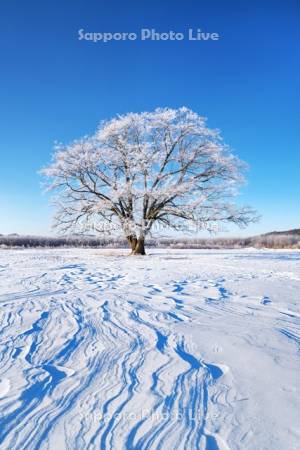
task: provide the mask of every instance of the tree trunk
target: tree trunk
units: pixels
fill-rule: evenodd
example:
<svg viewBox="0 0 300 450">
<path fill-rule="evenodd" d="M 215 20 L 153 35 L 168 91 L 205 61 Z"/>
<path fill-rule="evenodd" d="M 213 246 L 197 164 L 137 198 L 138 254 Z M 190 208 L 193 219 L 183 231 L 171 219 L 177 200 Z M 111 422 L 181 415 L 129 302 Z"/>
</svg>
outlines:
<svg viewBox="0 0 300 450">
<path fill-rule="evenodd" d="M 127 240 L 131 248 L 132 252 L 133 253 L 137 244 L 137 240 L 136 236 L 132 235 L 128 235 L 130 236 L 127 236 Z"/>
<path fill-rule="evenodd" d="M 133 235 L 130 235 L 126 237 L 132 251 L 131 254 L 138 255 L 145 255 L 145 241 L 144 237 L 140 238 L 137 238 L 137 237 Z"/>
<path fill-rule="evenodd" d="M 137 241 L 134 249 L 133 252 L 134 255 L 145 255 L 145 239 L 143 238 L 139 238 Z"/>
</svg>

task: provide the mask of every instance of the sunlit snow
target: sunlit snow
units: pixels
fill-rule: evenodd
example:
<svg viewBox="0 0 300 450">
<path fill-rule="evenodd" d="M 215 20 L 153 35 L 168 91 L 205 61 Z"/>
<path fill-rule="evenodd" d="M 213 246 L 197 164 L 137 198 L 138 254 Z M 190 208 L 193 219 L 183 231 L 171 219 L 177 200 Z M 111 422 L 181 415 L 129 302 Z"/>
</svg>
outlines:
<svg viewBox="0 0 300 450">
<path fill-rule="evenodd" d="M 300 440 L 299 416 L 300 406 L 300 331 L 300 256 L 299 252 L 243 250 L 214 251 L 196 250 L 150 250 L 147 257 L 127 256 L 124 250 L 59 249 L 55 250 L 3 250 L 0 254 L 1 345 L 0 350 L 0 449 L 160 449 L 169 450 L 218 449 L 297 450 Z"/>
</svg>

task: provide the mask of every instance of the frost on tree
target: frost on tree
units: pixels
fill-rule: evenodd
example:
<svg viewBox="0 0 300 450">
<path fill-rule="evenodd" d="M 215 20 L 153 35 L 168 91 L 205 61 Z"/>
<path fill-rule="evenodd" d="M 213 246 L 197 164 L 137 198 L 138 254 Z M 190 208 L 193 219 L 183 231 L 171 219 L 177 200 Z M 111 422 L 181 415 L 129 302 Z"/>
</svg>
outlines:
<svg viewBox="0 0 300 450">
<path fill-rule="evenodd" d="M 95 134 L 75 141 L 69 145 L 60 145 L 56 147 L 52 163 L 42 171 L 49 179 L 49 188 L 57 192 L 56 198 L 57 212 L 55 218 L 55 225 L 65 232 L 81 228 L 103 231 L 103 223 L 109 223 L 110 229 L 124 234 L 134 254 L 145 254 L 145 239 L 158 223 L 176 229 L 185 221 L 210 230 L 218 222 L 233 222 L 243 227 L 255 219 L 253 212 L 250 208 L 237 208 L 230 200 L 236 193 L 236 188 L 243 180 L 244 164 L 231 153 L 229 148 L 223 143 L 218 131 L 210 129 L 206 126 L 205 119 L 189 109 L 183 107 L 179 109 L 157 109 L 153 112 L 131 113 L 101 123 Z"/>
</svg>

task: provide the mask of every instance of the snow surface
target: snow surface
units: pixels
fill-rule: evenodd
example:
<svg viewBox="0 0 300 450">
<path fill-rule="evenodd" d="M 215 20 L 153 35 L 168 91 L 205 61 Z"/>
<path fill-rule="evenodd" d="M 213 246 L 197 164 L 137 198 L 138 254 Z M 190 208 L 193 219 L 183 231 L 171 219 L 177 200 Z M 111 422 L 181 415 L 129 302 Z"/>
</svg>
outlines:
<svg viewBox="0 0 300 450">
<path fill-rule="evenodd" d="M 299 324 L 300 252 L 266 251 L 248 250 L 244 251 L 150 250 L 148 257 L 128 257 L 123 250 L 4 250 L 0 252 L 1 325 L 0 370 L 0 449 L 164 449 L 203 449 L 296 450 L 300 448 L 299 412 L 300 408 L 300 341 Z"/>
</svg>

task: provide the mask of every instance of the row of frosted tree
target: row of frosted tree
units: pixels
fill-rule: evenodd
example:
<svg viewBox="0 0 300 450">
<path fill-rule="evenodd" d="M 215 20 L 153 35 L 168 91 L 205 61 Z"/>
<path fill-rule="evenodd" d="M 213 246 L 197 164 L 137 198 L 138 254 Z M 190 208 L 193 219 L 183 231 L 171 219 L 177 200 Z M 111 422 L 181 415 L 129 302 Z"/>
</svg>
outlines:
<svg viewBox="0 0 300 450">
<path fill-rule="evenodd" d="M 245 238 L 159 238 L 153 239 L 149 238 L 148 242 L 148 246 L 152 248 L 198 249 L 247 248 L 251 247 L 258 248 L 269 248 L 278 249 L 282 248 L 293 249 L 300 249 L 300 234 L 275 234 L 271 234 Z M 70 247 L 87 248 L 127 248 L 127 242 L 125 238 L 102 237 L 70 236 L 53 237 L 31 236 L 8 235 L 6 236 L 0 236 L 0 248 L 66 248 Z"/>
</svg>

